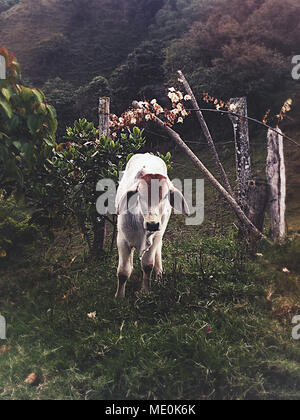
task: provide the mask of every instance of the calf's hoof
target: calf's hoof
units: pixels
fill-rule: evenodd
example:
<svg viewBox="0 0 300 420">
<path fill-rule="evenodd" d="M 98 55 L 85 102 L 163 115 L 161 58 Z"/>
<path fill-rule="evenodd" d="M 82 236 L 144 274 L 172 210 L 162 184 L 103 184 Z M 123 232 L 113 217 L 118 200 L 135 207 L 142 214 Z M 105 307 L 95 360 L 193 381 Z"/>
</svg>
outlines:
<svg viewBox="0 0 300 420">
<path fill-rule="evenodd" d="M 119 274 L 118 277 L 118 286 L 117 291 L 115 295 L 115 298 L 124 298 L 125 296 L 126 283 L 128 279 L 128 277 L 122 274 Z"/>
<path fill-rule="evenodd" d="M 161 271 L 162 272 L 158 272 L 157 271 L 156 276 L 155 278 L 158 283 L 162 283 L 163 277 L 163 272 Z"/>
</svg>

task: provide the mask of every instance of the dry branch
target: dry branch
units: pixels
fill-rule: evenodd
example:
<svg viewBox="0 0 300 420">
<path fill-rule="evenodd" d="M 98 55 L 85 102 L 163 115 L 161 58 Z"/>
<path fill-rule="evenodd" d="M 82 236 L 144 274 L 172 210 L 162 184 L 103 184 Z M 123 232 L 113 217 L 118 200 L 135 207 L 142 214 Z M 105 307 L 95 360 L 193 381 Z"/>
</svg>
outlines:
<svg viewBox="0 0 300 420">
<path fill-rule="evenodd" d="M 228 179 L 227 175 L 221 162 L 213 140 L 210 132 L 203 115 L 200 109 L 194 94 L 189 84 L 182 71 L 178 71 L 180 78 L 187 93 L 191 98 L 192 104 L 196 111 L 196 115 L 199 122 L 202 128 L 204 135 L 206 138 L 218 171 L 218 172 L 225 187 L 231 196 L 234 197 L 234 194 Z"/>
</svg>

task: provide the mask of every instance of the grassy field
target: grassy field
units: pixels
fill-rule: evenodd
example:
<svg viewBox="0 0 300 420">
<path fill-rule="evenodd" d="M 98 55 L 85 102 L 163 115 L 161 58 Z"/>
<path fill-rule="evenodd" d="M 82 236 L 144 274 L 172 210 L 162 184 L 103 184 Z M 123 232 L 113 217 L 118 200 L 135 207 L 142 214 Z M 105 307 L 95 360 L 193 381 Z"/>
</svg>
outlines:
<svg viewBox="0 0 300 420">
<path fill-rule="evenodd" d="M 289 239 L 285 244 L 274 246 L 261 244 L 254 252 L 236 240 L 232 216 L 223 202 L 207 184 L 206 189 L 206 217 L 204 225 L 199 228 L 185 226 L 183 217 L 173 217 L 164 244 L 163 252 L 165 275 L 162 283 L 154 283 L 150 294 L 139 294 L 141 279 L 138 258 L 135 262 L 135 271 L 127 289 L 127 299 L 115 301 L 117 251 L 103 259 L 89 257 L 80 234 L 75 228 L 57 231 L 53 243 L 43 237 L 18 249 L 9 259 L 1 259 L 0 278 L 0 312 L 6 318 L 8 339 L 0 343 L 0 399 L 200 399 L 300 399 L 300 343 L 292 339 L 292 317 L 300 314 L 300 239 L 298 233 L 300 226 L 297 220 L 300 201 L 292 188 L 289 193 L 289 225 L 292 226 Z M 173 175 L 185 177 L 196 176 L 195 172 L 182 157 L 176 156 Z M 24 382 L 32 372 L 36 375 L 32 385 Z M 10 215 L 22 220 L 22 211 L 15 215 L 13 210 Z M 291 161 L 297 161 L 291 151 Z M 299 184 L 295 176 L 291 182 Z"/>
</svg>

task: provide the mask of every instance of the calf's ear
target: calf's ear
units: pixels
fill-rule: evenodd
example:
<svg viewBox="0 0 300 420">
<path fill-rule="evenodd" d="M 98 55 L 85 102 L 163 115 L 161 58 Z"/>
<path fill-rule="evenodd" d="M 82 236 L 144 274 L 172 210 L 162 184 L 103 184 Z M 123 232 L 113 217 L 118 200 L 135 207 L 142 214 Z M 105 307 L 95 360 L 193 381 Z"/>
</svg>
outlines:
<svg viewBox="0 0 300 420">
<path fill-rule="evenodd" d="M 138 186 L 136 185 L 131 189 L 126 191 L 126 192 L 122 197 L 119 202 L 117 209 L 117 215 L 119 215 L 129 212 L 127 211 L 134 213 L 135 208 L 137 207 L 138 191 Z"/>
<path fill-rule="evenodd" d="M 173 187 L 170 191 L 169 196 L 169 200 L 172 207 L 177 211 L 182 214 L 186 216 L 190 216 L 190 211 L 187 203 L 182 193 L 177 189 Z"/>
</svg>

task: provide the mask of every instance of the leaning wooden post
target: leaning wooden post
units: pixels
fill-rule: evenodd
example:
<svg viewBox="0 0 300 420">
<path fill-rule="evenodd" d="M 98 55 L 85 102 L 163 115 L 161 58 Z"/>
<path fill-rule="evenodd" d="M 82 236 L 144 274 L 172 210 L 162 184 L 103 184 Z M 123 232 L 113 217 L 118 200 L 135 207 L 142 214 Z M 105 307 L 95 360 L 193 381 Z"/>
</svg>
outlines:
<svg viewBox="0 0 300 420">
<path fill-rule="evenodd" d="M 230 195 L 234 197 L 234 194 L 230 184 L 229 180 L 222 164 L 219 157 L 215 144 L 203 115 L 201 111 L 195 96 L 189 84 L 182 71 L 178 71 L 179 76 L 187 93 L 191 98 L 191 102 L 196 111 L 196 115 L 199 122 L 202 128 L 203 133 L 207 141 L 219 174 L 222 181 L 223 185 Z"/>
<path fill-rule="evenodd" d="M 106 235 L 107 231 L 106 220 L 104 216 L 96 215 L 93 228 L 94 232 L 93 253 L 103 252 L 105 248 L 106 244 Z M 99 97 L 99 137 L 108 136 L 110 135 L 110 130 L 109 126 L 110 118 L 110 97 Z"/>
<path fill-rule="evenodd" d="M 238 182 L 238 203 L 246 214 L 249 215 L 249 186 L 252 179 L 251 166 L 250 149 L 249 134 L 247 104 L 247 99 L 244 97 L 240 98 L 232 98 L 230 101 L 230 109 L 236 114 L 240 115 L 240 117 L 231 115 L 229 116 L 233 124 L 235 141 L 236 157 L 236 167 Z"/>
<path fill-rule="evenodd" d="M 270 220 L 271 236 L 273 240 L 278 242 L 283 241 L 286 237 L 286 223 L 285 219 L 286 205 L 286 174 L 283 145 L 283 138 L 281 130 L 279 128 L 276 130 L 280 133 L 277 133 L 272 130 L 268 130 L 268 152 L 266 170 L 267 179 L 270 191 Z"/>
</svg>

